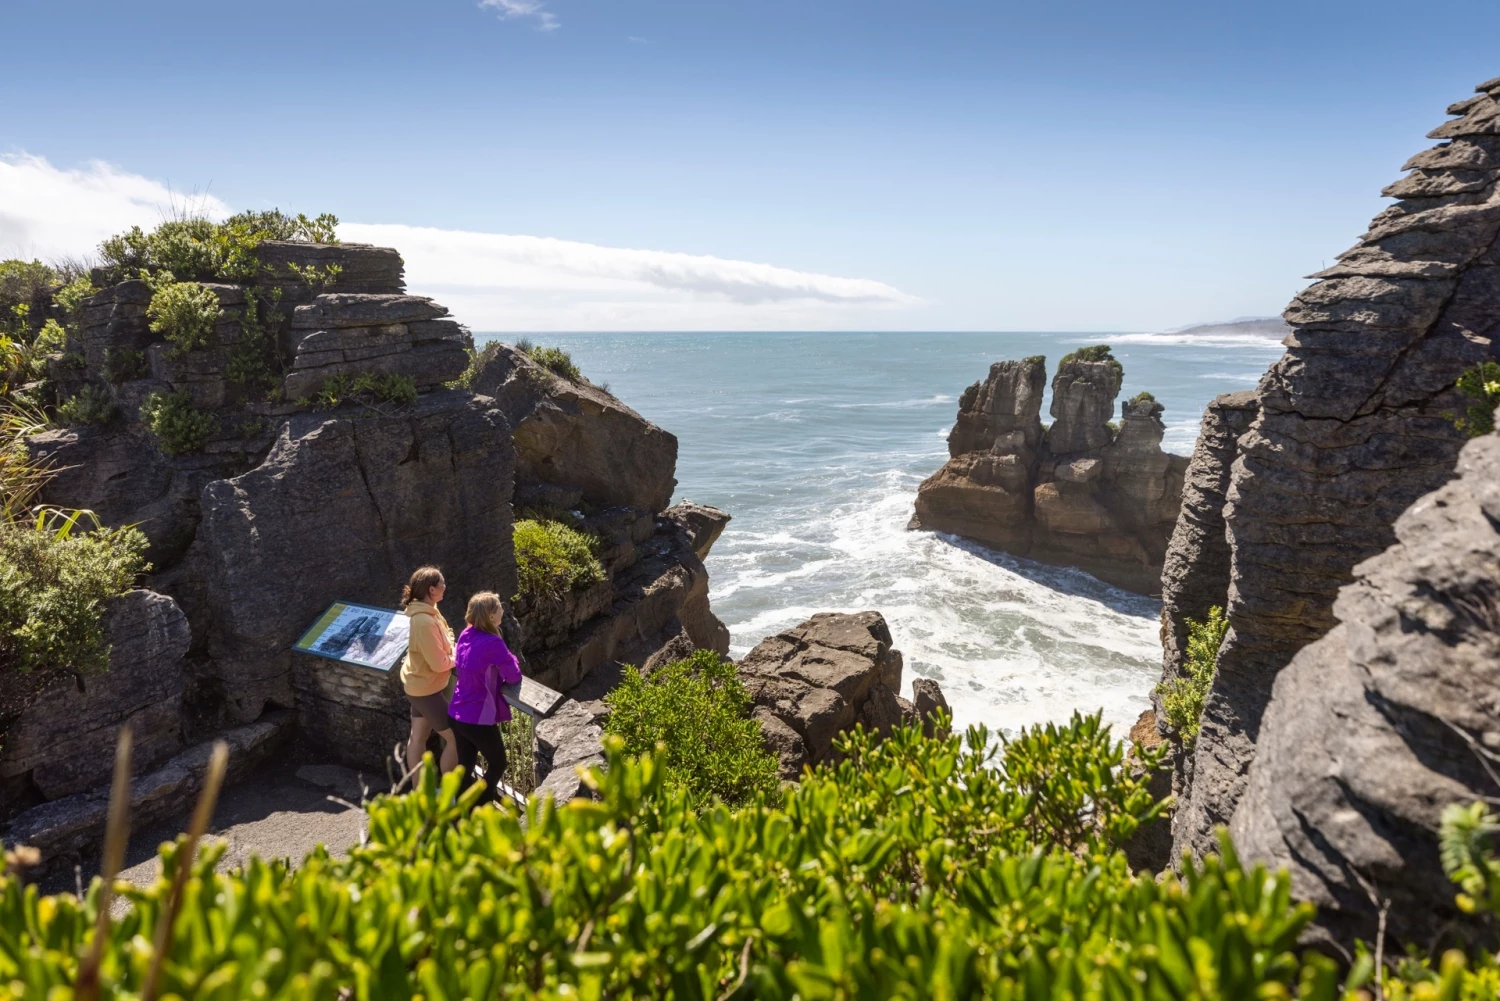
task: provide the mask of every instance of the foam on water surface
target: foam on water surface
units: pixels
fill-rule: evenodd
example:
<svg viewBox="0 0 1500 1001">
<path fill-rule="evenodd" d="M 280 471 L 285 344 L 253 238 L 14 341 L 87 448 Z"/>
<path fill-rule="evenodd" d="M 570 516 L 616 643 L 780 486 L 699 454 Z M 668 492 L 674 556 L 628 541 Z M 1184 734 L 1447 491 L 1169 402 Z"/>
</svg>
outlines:
<svg viewBox="0 0 1500 1001">
<path fill-rule="evenodd" d="M 1250 386 L 1282 348 L 1269 340 L 1209 344 L 1105 335 L 1037 334 L 571 334 L 546 339 L 569 350 L 585 374 L 680 439 L 677 497 L 722 507 L 734 517 L 708 559 L 711 605 L 731 630 L 731 655 L 741 656 L 762 639 L 821 611 L 880 610 L 905 658 L 906 693 L 914 676 L 939 679 L 960 725 L 981 722 L 1004 731 L 1099 709 L 1121 733 L 1147 705 L 1160 665 L 1159 603 L 1112 588 L 1076 570 L 1018 560 L 954 537 L 906 530 L 917 486 L 947 459 L 945 440 L 962 388 L 985 376 L 992 361 L 1045 353 L 1052 373 L 1057 359 L 1080 344 L 1110 342 L 1126 370 L 1121 400 L 1148 388 L 1166 408 L 1166 449 L 1189 453 L 1203 408 L 1214 395 Z"/>
</svg>

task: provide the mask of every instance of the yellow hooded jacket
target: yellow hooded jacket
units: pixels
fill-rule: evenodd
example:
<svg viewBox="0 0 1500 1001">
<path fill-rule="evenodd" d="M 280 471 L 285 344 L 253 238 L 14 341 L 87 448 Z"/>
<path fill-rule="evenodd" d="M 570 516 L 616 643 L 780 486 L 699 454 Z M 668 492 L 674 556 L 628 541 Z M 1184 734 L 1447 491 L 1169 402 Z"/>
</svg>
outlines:
<svg viewBox="0 0 1500 1001">
<path fill-rule="evenodd" d="M 452 631 L 437 608 L 425 602 L 411 601 L 406 606 L 405 613 L 410 619 L 410 634 L 408 651 L 401 668 L 400 675 L 406 695 L 419 696 L 436 694 L 445 690 L 454 666 Z"/>
</svg>

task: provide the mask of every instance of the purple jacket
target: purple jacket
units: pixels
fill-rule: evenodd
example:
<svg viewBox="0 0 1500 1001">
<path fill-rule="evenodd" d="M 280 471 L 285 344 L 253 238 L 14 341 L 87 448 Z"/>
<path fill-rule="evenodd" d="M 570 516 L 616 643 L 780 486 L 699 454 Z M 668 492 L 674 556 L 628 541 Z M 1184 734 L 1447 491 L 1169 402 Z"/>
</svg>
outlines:
<svg viewBox="0 0 1500 1001">
<path fill-rule="evenodd" d="M 500 684 L 518 684 L 522 677 L 518 662 L 501 637 L 470 627 L 465 627 L 454 647 L 456 686 L 449 707 L 449 716 L 460 722 L 487 726 L 512 719 L 510 708 L 499 692 Z"/>
</svg>

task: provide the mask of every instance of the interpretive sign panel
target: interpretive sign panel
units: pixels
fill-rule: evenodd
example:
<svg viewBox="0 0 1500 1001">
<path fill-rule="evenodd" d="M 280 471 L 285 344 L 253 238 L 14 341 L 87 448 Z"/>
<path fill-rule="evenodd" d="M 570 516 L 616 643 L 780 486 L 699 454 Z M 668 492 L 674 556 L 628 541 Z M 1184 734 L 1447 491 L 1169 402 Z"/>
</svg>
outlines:
<svg viewBox="0 0 1500 1001">
<path fill-rule="evenodd" d="M 304 634 L 293 647 L 294 651 L 389 672 L 399 663 L 408 646 L 410 619 L 399 611 L 345 602 L 335 602 Z"/>
<path fill-rule="evenodd" d="M 519 685 L 501 685 L 501 693 L 510 705 L 539 719 L 546 716 L 562 698 L 562 694 L 529 678 L 523 677 Z"/>
</svg>

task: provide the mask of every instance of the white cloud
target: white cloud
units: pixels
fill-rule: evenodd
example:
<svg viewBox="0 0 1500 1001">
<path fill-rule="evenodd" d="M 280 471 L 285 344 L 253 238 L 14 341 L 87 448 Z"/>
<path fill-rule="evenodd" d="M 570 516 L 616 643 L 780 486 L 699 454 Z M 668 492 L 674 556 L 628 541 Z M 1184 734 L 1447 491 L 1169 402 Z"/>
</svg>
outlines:
<svg viewBox="0 0 1500 1001">
<path fill-rule="evenodd" d="M 510 19 L 528 17 L 536 17 L 538 30 L 551 31 L 560 27 L 555 15 L 545 9 L 546 5 L 545 0 L 479 0 L 479 7 L 497 11 L 502 19 Z"/>
<path fill-rule="evenodd" d="M 346 223 L 340 226 L 341 239 L 397 247 L 406 262 L 408 288 L 435 297 L 476 331 L 789 329 L 870 329 L 887 327 L 922 301 L 878 280 L 836 276 L 706 255 L 608 247 L 543 237 L 446 230 L 405 225 Z M 14 256 L 52 258 L 93 253 L 101 240 L 133 225 L 152 226 L 186 202 L 161 183 L 98 161 L 76 170 L 58 169 L 43 158 L 21 154 L 0 159 L 0 258 Z M 193 209 L 217 219 L 229 215 L 231 208 L 213 197 L 187 200 Z"/>
<path fill-rule="evenodd" d="M 48 259 L 92 254 L 101 240 L 134 225 L 151 226 L 185 209 L 217 219 L 229 215 L 229 208 L 211 195 L 185 196 L 154 180 L 124 171 L 101 161 L 93 161 L 80 169 L 60 170 L 43 158 L 24 154 L 0 155 L 0 258 L 16 257 Z"/>
</svg>

